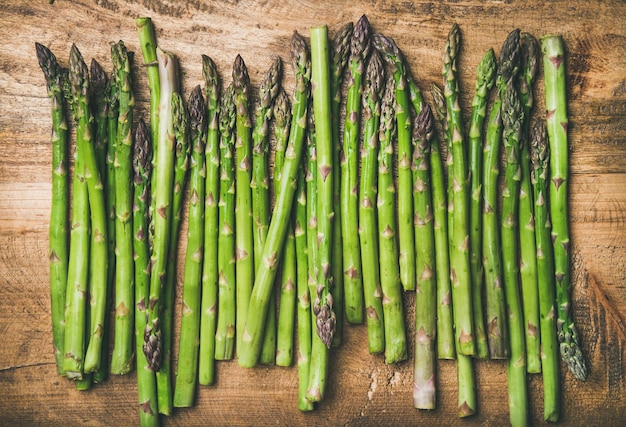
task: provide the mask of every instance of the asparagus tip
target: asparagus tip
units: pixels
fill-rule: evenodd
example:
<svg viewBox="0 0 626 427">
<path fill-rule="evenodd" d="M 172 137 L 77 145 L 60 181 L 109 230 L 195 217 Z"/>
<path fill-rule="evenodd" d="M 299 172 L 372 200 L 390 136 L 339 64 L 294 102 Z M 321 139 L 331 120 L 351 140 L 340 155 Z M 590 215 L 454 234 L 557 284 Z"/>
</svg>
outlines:
<svg viewBox="0 0 626 427">
<path fill-rule="evenodd" d="M 369 53 L 370 47 L 370 25 L 366 15 L 362 15 L 353 29 L 352 36 L 350 43 L 350 48 L 351 56 L 365 59 Z"/>
</svg>

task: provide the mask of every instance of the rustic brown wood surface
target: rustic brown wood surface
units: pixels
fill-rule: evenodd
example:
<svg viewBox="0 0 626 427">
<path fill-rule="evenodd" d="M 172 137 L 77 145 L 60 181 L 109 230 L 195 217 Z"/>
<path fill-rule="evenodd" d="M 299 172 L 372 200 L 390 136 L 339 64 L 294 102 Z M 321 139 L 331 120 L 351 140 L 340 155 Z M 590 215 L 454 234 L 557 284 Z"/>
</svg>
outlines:
<svg viewBox="0 0 626 427">
<path fill-rule="evenodd" d="M 571 213 L 573 288 L 575 317 L 590 370 L 588 381 L 580 382 L 562 368 L 562 425 L 623 425 L 626 415 L 626 288 L 626 28 L 626 4 L 622 1 L 441 1 L 372 1 L 186 0 L 58 0 L 51 6 L 46 0 L 28 1 L 4 0 L 0 10 L 0 425 L 138 425 L 136 374 L 113 378 L 89 391 L 79 392 L 65 379 L 56 375 L 52 352 L 48 282 L 48 219 L 50 207 L 50 110 L 43 77 L 35 57 L 34 42 L 46 44 L 66 67 L 70 46 L 74 41 L 87 59 L 93 57 L 110 70 L 110 44 L 122 38 L 130 49 L 139 53 L 134 17 L 152 16 L 160 45 L 180 58 L 185 93 L 201 81 L 200 53 L 211 55 L 227 83 L 235 55 L 242 54 L 249 68 L 252 82 L 256 86 L 274 53 L 287 60 L 290 36 L 295 29 L 307 37 L 310 26 L 327 23 L 332 34 L 343 24 L 367 13 L 374 30 L 392 36 L 408 57 L 412 70 L 423 89 L 440 82 L 441 55 L 446 35 L 454 21 L 463 31 L 462 51 L 459 61 L 463 107 L 468 114 L 477 62 L 488 47 L 498 50 L 507 33 L 517 27 L 538 37 L 548 33 L 562 33 L 568 48 L 571 178 Z M 476 425 L 508 425 L 506 364 L 485 360 L 476 363 L 479 413 L 464 421 L 457 418 L 456 372 L 453 361 L 438 362 L 438 409 L 425 413 L 412 407 L 412 360 L 388 367 L 380 356 L 368 355 L 364 326 L 346 326 L 343 346 L 332 351 L 328 396 L 314 412 L 303 414 L 297 410 L 297 374 L 295 368 L 261 367 L 254 369 L 239 368 L 235 362 L 219 363 L 216 386 L 199 388 L 197 404 L 164 420 L 165 425 Z M 533 423 L 543 424 L 541 376 L 532 375 L 528 383 Z M 133 65 L 138 115 L 147 115 L 147 79 L 138 59 Z M 286 65 L 285 86 L 293 89 L 291 68 Z M 541 82 L 537 87 L 539 106 L 543 102 Z M 406 295 L 406 304 L 411 313 L 413 295 Z"/>
</svg>

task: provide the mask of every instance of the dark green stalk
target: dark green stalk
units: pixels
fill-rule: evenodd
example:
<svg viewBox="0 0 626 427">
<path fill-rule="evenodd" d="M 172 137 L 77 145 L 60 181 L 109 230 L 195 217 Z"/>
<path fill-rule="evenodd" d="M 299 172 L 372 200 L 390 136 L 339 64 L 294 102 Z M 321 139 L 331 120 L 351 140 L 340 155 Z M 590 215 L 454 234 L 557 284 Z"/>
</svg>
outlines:
<svg viewBox="0 0 626 427">
<path fill-rule="evenodd" d="M 238 364 L 245 367 L 253 367 L 258 360 L 269 299 L 280 260 L 294 197 L 297 177 L 306 127 L 307 108 L 310 90 L 310 63 L 308 51 L 305 40 L 297 33 L 293 35 L 291 45 L 291 53 L 296 81 L 296 89 L 293 106 L 293 117 L 289 140 L 285 153 L 285 159 L 281 176 L 280 185 L 275 204 L 274 213 L 270 222 L 267 239 L 261 256 L 262 261 L 256 275 L 246 318 L 242 343 L 239 354 Z"/>
<path fill-rule="evenodd" d="M 204 385 L 214 384 L 215 379 L 215 337 L 217 321 L 219 271 L 218 266 L 219 207 L 218 209 L 220 180 L 219 173 L 220 156 L 219 137 L 219 109 L 220 81 L 215 64 L 208 56 L 202 55 L 204 84 L 204 90 L 206 101 L 206 122 L 207 126 L 205 146 L 206 174 L 205 193 L 204 251 L 202 274 L 200 325 L 199 384 Z"/>
<path fill-rule="evenodd" d="M 112 46 L 113 65 L 116 71 L 115 77 L 118 90 L 119 110 L 116 149 L 114 163 L 115 170 L 116 244 L 115 327 L 113 354 L 111 360 L 111 373 L 116 374 L 127 374 L 132 368 L 134 353 L 133 339 L 134 299 L 133 241 L 132 226 L 132 201 L 133 197 L 132 186 L 132 127 L 134 106 L 135 102 L 132 90 L 129 55 L 124 43 L 121 41 Z"/>
<path fill-rule="evenodd" d="M 580 380 L 585 380 L 587 376 L 587 367 L 580 346 L 578 333 L 573 319 L 570 295 L 570 249 L 568 203 L 568 186 L 569 172 L 567 127 L 568 128 L 566 81 L 565 49 L 562 37 L 558 35 L 545 35 L 541 40 L 547 117 L 546 117 L 551 156 L 550 161 L 550 212 L 552 223 L 552 239 L 554 247 L 556 291 L 558 318 L 557 325 L 557 334 L 560 345 L 561 357 L 575 377 Z"/>
<path fill-rule="evenodd" d="M 385 352 L 386 363 L 394 363 L 406 357 L 406 343 L 399 338 L 404 337 L 403 331 L 404 319 L 397 310 L 398 306 L 383 305 L 383 294 L 380 283 L 380 277 L 377 217 L 375 207 L 377 196 L 377 178 L 378 136 L 380 120 L 380 102 L 385 77 L 383 64 L 378 53 L 374 52 L 370 58 L 365 73 L 365 81 L 362 99 L 363 139 L 360 156 L 361 164 L 359 194 L 358 224 L 362 262 L 364 299 L 368 337 L 368 349 L 371 354 Z M 392 348 L 386 347 L 388 341 Z M 386 332 L 391 333 L 388 338 Z M 388 309 L 383 313 L 383 308 Z M 390 325 L 386 326 L 389 319 Z"/>
<path fill-rule="evenodd" d="M 530 136 L 532 166 L 531 175 L 534 197 L 534 202 L 537 267 L 540 317 L 541 353 L 544 405 L 544 419 L 553 422 L 558 422 L 560 414 L 560 396 L 558 343 L 556 333 L 556 305 L 553 250 L 550 233 L 551 229 L 548 202 L 549 168 L 549 149 L 544 121 L 536 121 Z"/>
<path fill-rule="evenodd" d="M 380 34 L 375 34 L 372 38 L 373 45 L 390 65 L 393 73 L 396 93 L 396 112 L 398 148 L 396 154 L 397 159 L 398 191 L 397 201 L 398 217 L 400 275 L 404 290 L 415 290 L 416 283 L 415 266 L 415 244 L 414 229 L 412 221 L 413 215 L 413 201 L 411 163 L 412 149 L 411 144 L 412 130 L 411 107 L 407 82 L 408 72 L 402 54 L 393 40 Z"/>
<path fill-rule="evenodd" d="M 144 121 L 140 119 L 135 131 L 135 140 L 133 149 L 134 193 L 133 223 L 135 278 L 135 331 L 137 367 L 137 383 L 140 426 L 158 426 L 160 422 L 158 414 L 156 379 L 155 373 L 150 366 L 142 350 L 143 344 L 143 336 L 147 320 L 150 282 L 150 252 L 148 234 L 148 217 L 151 171 L 152 147 L 147 128 Z"/>
<path fill-rule="evenodd" d="M 66 289 L 68 272 L 69 204 L 68 144 L 67 125 L 63 91 L 62 72 L 53 53 L 46 47 L 36 42 L 36 52 L 39 64 L 44 74 L 46 81 L 47 92 L 51 103 L 51 114 L 52 130 L 51 134 L 52 156 L 51 162 L 52 176 L 52 196 L 50 216 L 49 234 L 50 290 L 52 327 L 54 352 L 58 375 L 63 375 L 64 345 L 65 324 L 64 319 Z"/>
<path fill-rule="evenodd" d="M 342 89 L 344 74 L 350 52 L 349 45 L 353 30 L 353 22 L 348 22 L 337 32 L 332 43 L 331 74 L 331 114 L 333 138 L 333 165 L 341 165 L 342 139 L 340 126 L 341 116 Z M 343 255 L 342 250 L 343 246 L 341 218 L 341 210 L 336 208 L 333 223 L 333 234 L 332 245 L 333 261 L 331 266 L 333 281 L 333 291 L 334 305 L 337 322 L 332 344 L 335 348 L 341 344 L 343 333 L 344 299 Z M 341 167 L 337 166 L 333 168 L 333 206 L 340 206 L 341 182 Z"/>
<path fill-rule="evenodd" d="M 347 321 L 354 324 L 362 323 L 364 314 L 364 297 L 362 277 L 362 268 L 358 230 L 358 195 L 360 116 L 362 101 L 362 79 L 365 68 L 365 62 L 370 50 L 370 27 L 368 21 L 364 14 L 354 28 L 350 43 L 350 55 L 348 63 L 348 74 L 343 149 L 341 159 L 340 216 L 343 248 L 342 252 L 345 314 Z"/>
<path fill-rule="evenodd" d="M 233 98 L 233 88 L 231 84 L 223 95 L 219 121 L 220 133 L 220 193 L 218 205 L 219 230 L 218 241 L 218 315 L 215 342 L 215 360 L 231 360 L 234 354 L 235 338 L 236 306 L 235 234 L 235 197 L 234 156 L 235 126 L 236 116 Z"/>
</svg>

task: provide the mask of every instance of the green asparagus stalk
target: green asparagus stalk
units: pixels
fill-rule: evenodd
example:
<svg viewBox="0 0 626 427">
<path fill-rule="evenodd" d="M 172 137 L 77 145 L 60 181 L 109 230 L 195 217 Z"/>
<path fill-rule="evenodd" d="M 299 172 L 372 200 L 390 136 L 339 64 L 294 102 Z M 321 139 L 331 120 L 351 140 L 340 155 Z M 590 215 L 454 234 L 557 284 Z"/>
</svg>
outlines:
<svg viewBox="0 0 626 427">
<path fill-rule="evenodd" d="M 516 74 L 514 73 L 507 83 L 506 90 L 503 97 L 502 110 L 504 155 L 506 160 L 505 173 L 505 185 L 502 195 L 501 227 L 503 272 L 505 294 L 508 310 L 508 321 L 511 352 L 508 367 L 510 423 L 514 426 L 528 425 L 528 399 L 526 385 L 526 353 L 524 319 L 520 295 L 519 270 L 519 191 L 521 175 L 521 168 L 519 162 L 519 142 L 521 138 L 524 113 L 519 99 L 519 95 L 515 86 Z"/>
<path fill-rule="evenodd" d="M 406 343 L 399 338 L 405 337 L 397 327 L 404 324 L 403 316 L 398 316 L 397 306 L 384 305 L 387 311 L 383 312 L 383 294 L 380 283 L 379 255 L 376 211 L 375 206 L 377 198 L 377 174 L 378 134 L 381 110 L 380 101 L 385 77 L 383 64 L 378 53 L 374 52 L 369 59 L 365 74 L 365 80 L 362 98 L 363 140 L 360 157 L 361 163 L 359 194 L 358 227 L 359 231 L 363 277 L 363 285 L 369 352 L 373 354 L 385 352 L 386 363 L 393 363 L 406 357 Z M 393 347 L 386 348 L 387 342 Z M 388 320 L 386 314 L 391 315 Z M 391 323 L 388 327 L 387 320 Z M 387 331 L 391 334 L 388 338 Z"/>
<path fill-rule="evenodd" d="M 387 363 L 394 363 L 407 357 L 406 334 L 404 320 L 404 308 L 402 302 L 402 287 L 399 274 L 398 251 L 395 191 L 393 168 L 394 149 L 393 144 L 396 128 L 394 107 L 395 97 L 394 76 L 388 75 L 381 103 L 381 114 L 379 130 L 378 175 L 378 192 L 377 201 L 380 284 L 383 296 L 382 300 L 384 317 L 385 335 L 385 358 Z"/>
<path fill-rule="evenodd" d="M 151 18 L 147 17 L 137 17 L 135 21 L 137 31 L 141 50 L 148 79 L 148 86 L 150 93 L 150 128 L 151 140 L 153 143 L 158 141 L 159 117 L 160 93 L 160 80 L 157 57 L 157 46 L 154 27 Z M 152 155 L 156 155 L 155 151 Z"/>
<path fill-rule="evenodd" d="M 249 89 L 250 83 L 247 69 L 242 57 L 238 55 L 235 60 L 232 71 L 236 117 L 235 165 L 236 175 L 235 203 L 236 229 L 235 237 L 236 245 L 236 308 L 237 312 L 236 335 L 237 348 L 241 348 L 249 301 L 254 281 L 254 255 L 253 226 L 250 185 L 251 181 L 251 124 L 249 108 Z"/>
<path fill-rule="evenodd" d="M 218 243 L 218 316 L 215 341 L 215 360 L 221 360 L 233 359 L 235 340 L 236 303 L 235 238 L 235 200 L 234 149 L 235 133 L 234 129 L 236 118 L 232 83 L 227 89 L 222 99 L 219 124 L 221 137 L 220 142 L 220 193 L 218 207 L 219 228 Z"/>
<path fill-rule="evenodd" d="M 501 49 L 499 65 L 496 80 L 496 92 L 488 120 L 483 155 L 483 226 L 482 241 L 483 265 L 485 278 L 486 310 L 486 321 L 490 355 L 491 359 L 507 359 L 510 355 L 509 332 L 507 321 L 508 316 L 504 296 L 500 229 L 497 212 L 498 206 L 501 142 L 503 125 L 501 106 L 507 82 L 517 70 L 519 61 L 519 30 L 514 30 L 509 33 Z"/>
<path fill-rule="evenodd" d="M 520 158 L 521 174 L 519 200 L 520 263 L 520 278 L 522 293 L 526 347 L 527 373 L 541 373 L 540 338 L 540 319 L 538 293 L 537 256 L 535 237 L 535 221 L 533 211 L 533 197 L 530 179 L 530 117 L 533 105 L 533 84 L 539 63 L 540 48 L 538 43 L 534 37 L 527 33 L 522 33 L 520 38 L 521 60 L 519 79 L 519 93 L 524 115 L 522 135 L 520 142 Z"/>
<path fill-rule="evenodd" d="M 88 344 L 84 358 L 83 373 L 91 373 L 96 371 L 100 368 L 101 352 L 103 343 L 104 319 L 106 314 L 107 300 L 107 261 L 108 253 L 106 232 L 107 226 L 103 186 L 93 139 L 93 116 L 90 109 L 89 72 L 81 54 L 73 44 L 70 55 L 69 81 L 77 124 L 77 145 L 81 145 L 83 157 L 84 174 L 88 190 L 91 233 L 89 275 L 89 324 L 86 340 Z"/>
<path fill-rule="evenodd" d="M 361 102 L 362 94 L 362 79 L 365 66 L 365 62 L 370 50 L 370 27 L 367 18 L 364 14 L 354 27 L 350 43 L 350 55 L 348 65 L 348 73 L 343 149 L 341 160 L 340 216 L 343 248 L 342 252 L 345 314 L 347 321 L 354 324 L 362 323 L 364 314 L 364 298 L 362 278 L 362 265 L 360 257 L 360 244 L 358 232 L 358 170 Z"/>
<path fill-rule="evenodd" d="M 280 80 L 282 76 L 282 63 L 279 57 L 275 57 L 272 63 L 259 87 L 259 94 L 260 100 L 255 113 L 256 121 L 252 136 L 253 140 L 252 157 L 252 180 L 250 184 L 252 191 L 252 210 L 254 225 L 254 247 L 255 253 L 261 253 L 266 237 L 270 214 L 270 204 L 268 150 L 269 145 L 268 136 L 269 121 L 272 115 L 273 105 L 280 88 Z M 260 363 L 270 365 L 275 364 L 277 349 L 276 300 L 276 294 L 272 294 L 273 300 L 270 304 L 269 314 L 266 320 L 265 331 L 260 359 Z M 293 341 L 293 331 L 284 331 L 282 339 L 289 338 Z M 287 290 L 287 294 L 291 294 L 295 299 L 295 288 L 291 285 L 291 291 Z M 293 325 L 293 319 L 284 319 L 284 325 Z M 255 257 L 255 271 L 258 267 L 260 257 Z M 295 306 L 286 302 L 284 308 Z M 286 278 L 286 283 L 289 283 L 289 278 Z M 291 284 L 296 279 L 291 278 Z M 285 288 L 281 287 L 281 294 Z M 285 251 L 292 254 L 292 251 Z"/>
<path fill-rule="evenodd" d="M 332 42 L 331 75 L 331 114 L 333 138 L 333 164 L 338 166 L 333 168 L 333 206 L 339 206 L 341 198 L 341 162 L 342 142 L 340 125 L 341 117 L 342 89 L 344 74 L 350 52 L 349 45 L 353 30 L 353 23 L 348 21 L 336 34 Z M 344 300 L 343 256 L 342 251 L 343 245 L 341 223 L 341 209 L 335 209 L 333 223 L 333 234 L 332 245 L 333 261 L 331 266 L 333 281 L 333 291 L 334 305 L 337 322 L 332 344 L 335 348 L 341 344 L 343 334 Z"/>
<path fill-rule="evenodd" d="M 215 64 L 210 57 L 203 55 L 202 60 L 203 66 L 204 90 L 206 101 L 206 122 L 207 126 L 205 148 L 206 173 L 205 194 L 204 251 L 202 277 L 200 327 L 199 384 L 204 385 L 214 384 L 215 379 L 215 337 L 217 321 L 218 289 L 219 272 L 218 268 L 219 204 L 219 187 L 220 183 L 219 170 L 220 159 L 219 134 L 219 108 L 220 82 Z"/>
<path fill-rule="evenodd" d="M 64 321 L 65 299 L 68 270 L 69 202 L 68 147 L 68 126 L 66 121 L 62 80 L 62 72 L 53 53 L 45 45 L 35 44 L 38 61 L 46 79 L 47 91 L 51 104 L 51 112 L 52 130 L 51 134 L 52 154 L 52 195 L 49 232 L 50 268 L 50 287 L 53 346 L 58 375 L 63 375 L 64 343 L 65 325 Z"/>
<path fill-rule="evenodd" d="M 412 127 L 411 112 L 407 81 L 408 74 L 402 54 L 393 40 L 380 34 L 376 34 L 371 38 L 374 46 L 391 66 L 394 77 L 396 96 L 396 106 L 395 110 L 397 125 L 397 167 L 398 181 L 397 196 L 400 273 L 401 281 L 405 290 L 415 290 L 416 283 L 415 266 L 415 245 L 414 228 L 412 223 L 413 211 L 413 201 L 411 163 L 412 149 L 411 145 Z"/>
<path fill-rule="evenodd" d="M 306 43 L 302 37 L 296 32 L 292 38 L 291 47 L 291 54 L 296 80 L 296 89 L 293 105 L 293 117 L 288 145 L 285 152 L 285 158 L 273 215 L 271 219 L 266 242 L 261 256 L 262 260 L 256 276 L 244 327 L 244 333 L 238 361 L 239 365 L 246 367 L 253 367 L 258 359 L 268 303 L 276 274 L 291 212 L 305 131 L 310 89 L 310 61 Z"/>
<path fill-rule="evenodd" d="M 85 316 L 86 308 L 85 296 L 87 292 L 89 261 L 90 239 L 89 235 L 90 219 L 88 193 L 84 163 L 84 145 L 77 140 L 74 161 L 74 173 L 72 185 L 72 197 L 71 201 L 72 209 L 69 255 L 64 319 L 65 327 L 63 350 L 63 370 L 69 379 L 80 381 L 83 377 L 83 366 L 85 347 L 86 320 Z M 67 74 L 64 78 L 64 87 L 63 91 L 68 99 L 76 125 L 77 138 L 90 133 L 85 130 L 89 124 L 86 119 L 78 120 L 78 106 Z"/>
<path fill-rule="evenodd" d="M 194 402 L 198 369 L 202 272 L 204 249 L 203 245 L 204 240 L 205 191 L 206 175 L 205 152 L 206 124 L 206 109 L 201 89 L 199 85 L 192 90 L 188 101 L 189 123 L 189 138 L 191 146 L 189 189 L 189 206 L 187 240 L 183 285 L 178 361 L 173 401 L 174 407 L 191 407 Z"/>
<path fill-rule="evenodd" d="M 447 203 L 447 192 L 445 184 L 443 164 L 439 143 L 433 134 L 430 149 L 431 190 L 433 203 L 433 222 L 435 245 L 435 271 L 444 272 L 449 271 L 448 218 Z M 456 353 L 453 326 L 453 318 L 451 300 L 451 286 L 449 274 L 442 273 L 436 275 L 437 285 L 437 350 L 439 359 L 456 359 Z M 437 85 L 432 85 L 431 90 L 433 101 L 434 109 L 440 122 L 445 122 L 445 103 L 443 94 Z"/>
<path fill-rule="evenodd" d="M 472 287 L 470 270 L 468 212 L 469 197 L 467 179 L 467 167 L 462 119 L 458 96 L 459 96 L 458 81 L 456 77 L 456 59 L 459 51 L 460 27 L 455 23 L 450 31 L 444 52 L 442 70 L 450 146 L 449 156 L 451 156 L 449 174 L 449 214 L 453 216 L 448 221 L 453 226 L 449 229 L 450 251 L 450 272 L 452 288 L 453 311 L 455 327 L 455 342 L 458 353 L 464 355 L 474 355 L 476 350 L 472 309 Z"/>
<path fill-rule="evenodd" d="M 487 358 L 489 353 L 487 338 L 485 329 L 484 314 L 482 299 L 484 284 L 482 257 L 482 212 L 483 208 L 482 185 L 482 165 L 484 126 L 488 94 L 495 82 L 496 70 L 496 59 L 493 49 L 489 49 L 484 55 L 477 69 L 477 77 L 475 89 L 475 95 L 472 102 L 472 113 L 469 131 L 469 151 L 468 156 L 470 176 L 470 208 L 469 212 L 470 246 L 470 265 L 472 277 L 472 303 L 476 344 L 476 356 L 480 358 Z"/>
<path fill-rule="evenodd" d="M 551 156 L 550 161 L 550 212 L 552 223 L 552 239 L 554 248 L 556 291 L 558 319 L 557 326 L 561 357 L 575 377 L 580 380 L 585 380 L 587 376 L 587 369 L 585 360 L 581 350 L 578 333 L 574 323 L 570 297 L 570 282 L 571 278 L 569 258 L 570 247 L 567 198 L 569 173 L 567 128 L 568 124 L 567 110 L 565 49 L 562 37 L 558 35 L 547 35 L 541 38 L 541 45 L 544 69 L 544 81 L 547 117 L 546 117 Z"/>
<path fill-rule="evenodd" d="M 93 143 L 99 172 L 104 185 L 106 181 L 106 158 L 108 147 L 108 96 L 107 91 L 108 79 L 101 65 L 93 58 L 90 65 L 89 74 L 90 81 L 89 83 L 91 108 L 94 121 L 94 139 Z"/>
<path fill-rule="evenodd" d="M 135 102 L 131 83 L 129 55 L 124 43 L 121 41 L 112 46 L 112 54 L 119 100 L 119 110 L 116 149 L 114 163 L 115 170 L 116 240 L 116 261 L 115 312 L 115 335 L 113 352 L 111 362 L 111 373 L 116 374 L 126 374 L 132 369 L 134 350 L 132 343 L 134 310 L 132 310 L 134 298 L 133 245 L 132 228 L 132 163 L 132 126 L 134 106 Z"/>
<path fill-rule="evenodd" d="M 144 330 L 147 322 L 150 279 L 150 252 L 148 236 L 148 217 L 149 203 L 152 150 L 151 143 L 147 127 L 141 119 L 136 127 L 133 151 L 134 191 L 133 226 L 133 239 L 135 272 L 135 334 L 137 358 L 137 383 L 140 426 L 158 426 L 160 422 L 158 414 L 157 401 L 156 376 L 142 351 Z"/>
<path fill-rule="evenodd" d="M 544 420 L 558 422 L 560 414 L 560 396 L 558 343 L 556 333 L 556 319 L 553 248 L 550 235 L 551 227 L 548 204 L 549 166 L 549 149 L 544 121 L 537 121 L 532 130 L 530 137 L 532 166 L 531 171 L 531 179 L 533 188 L 534 202 L 537 268 L 540 317 L 541 355 L 544 403 Z"/>
<path fill-rule="evenodd" d="M 414 149 L 412 160 L 414 203 L 414 219 L 416 244 L 416 253 L 417 257 L 416 266 L 417 280 L 415 310 L 416 314 L 415 335 L 414 387 L 413 392 L 414 407 L 420 409 L 434 409 L 436 405 L 435 374 L 436 355 L 435 350 L 436 320 L 436 309 L 437 303 L 436 292 L 435 249 L 430 173 L 429 168 L 429 154 L 434 128 L 434 120 L 430 107 L 426 105 L 416 117 L 413 127 L 413 141 Z"/>
</svg>

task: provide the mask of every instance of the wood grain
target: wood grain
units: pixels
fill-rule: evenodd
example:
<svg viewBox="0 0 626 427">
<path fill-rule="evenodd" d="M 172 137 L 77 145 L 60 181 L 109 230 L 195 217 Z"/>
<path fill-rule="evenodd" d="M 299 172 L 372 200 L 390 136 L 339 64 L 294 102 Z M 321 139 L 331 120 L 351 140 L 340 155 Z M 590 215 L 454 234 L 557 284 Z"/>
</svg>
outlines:
<svg viewBox="0 0 626 427">
<path fill-rule="evenodd" d="M 626 31 L 623 24 L 626 3 L 619 1 L 504 1 L 454 0 L 437 2 L 366 0 L 349 1 L 209 0 L 89 0 L 23 1 L 7 0 L 0 9 L 0 283 L 0 425 L 137 425 L 135 374 L 113 378 L 87 392 L 78 392 L 55 372 L 51 341 L 47 259 L 50 198 L 50 115 L 44 80 L 35 58 L 34 41 L 47 45 L 66 66 L 71 42 L 75 42 L 86 58 L 94 57 L 110 70 L 110 44 L 122 38 L 131 51 L 140 52 L 133 18 L 150 15 L 155 23 L 159 45 L 179 56 L 185 92 L 201 82 L 200 53 L 211 55 L 228 84 L 232 61 L 240 52 L 249 68 L 252 84 L 257 86 L 274 53 L 287 60 L 289 40 L 294 29 L 307 36 L 310 26 L 326 23 L 331 32 L 366 13 L 375 30 L 393 37 L 409 59 L 412 70 L 423 89 L 441 81 L 441 55 L 448 29 L 457 21 L 464 35 L 459 67 L 463 111 L 468 115 L 476 64 L 488 47 L 498 50 L 507 33 L 517 27 L 538 37 L 548 33 L 563 33 L 568 50 L 571 163 L 571 208 L 575 315 L 590 368 L 589 380 L 582 384 L 562 368 L 562 425 L 622 425 L 626 414 L 626 288 Z M 167 425 L 460 425 L 506 425 L 508 421 L 505 363 L 476 361 L 479 414 L 461 422 L 456 415 L 456 374 L 453 362 L 438 362 L 438 409 L 429 413 L 412 409 L 412 360 L 387 367 L 381 357 L 367 355 L 365 328 L 346 326 L 343 347 L 333 350 L 328 397 L 313 413 L 303 414 L 297 410 L 297 376 L 295 368 L 262 367 L 246 371 L 234 363 L 219 363 L 217 385 L 200 388 L 196 407 L 180 410 L 163 422 Z M 138 116 L 147 115 L 147 79 L 138 59 L 133 63 Z M 540 375 L 529 377 L 532 422 L 542 424 L 542 389 Z M 286 66 L 284 82 L 289 92 L 293 88 L 290 66 Z M 412 313 L 414 295 L 406 296 L 407 313 Z M 543 103 L 541 83 L 537 88 L 537 103 Z"/>
</svg>

